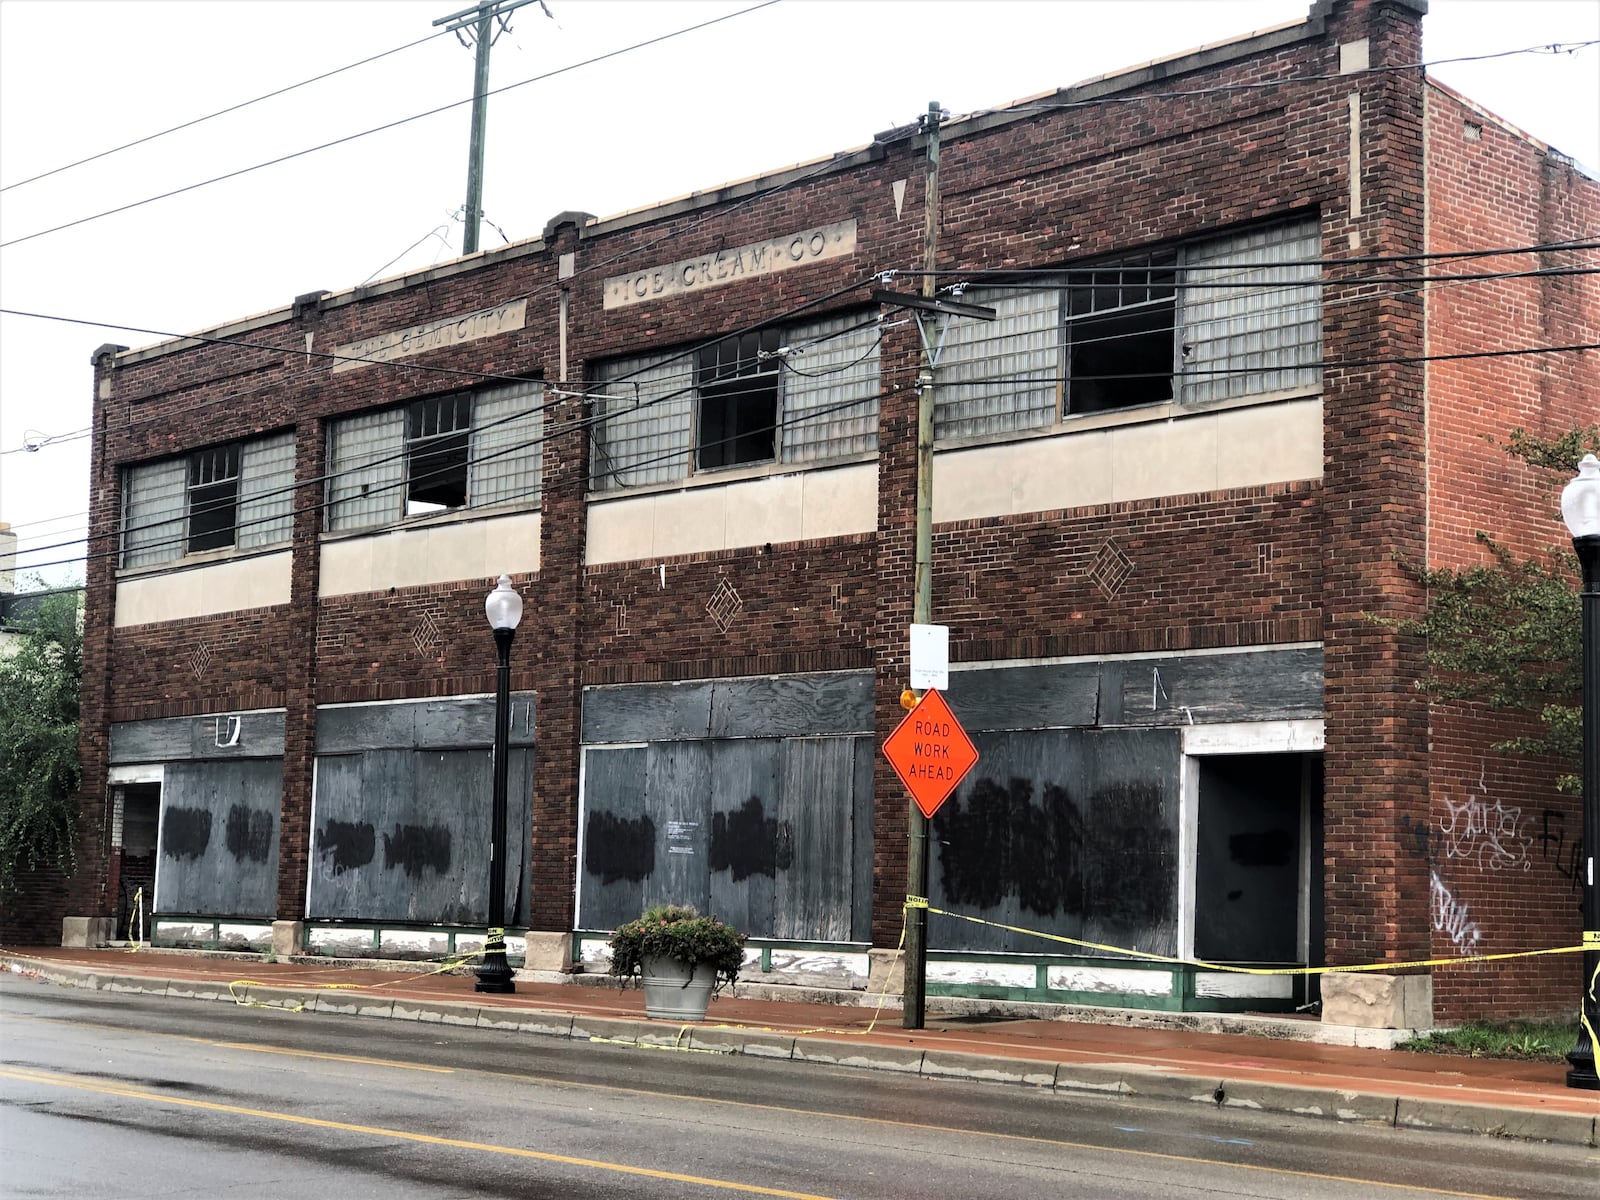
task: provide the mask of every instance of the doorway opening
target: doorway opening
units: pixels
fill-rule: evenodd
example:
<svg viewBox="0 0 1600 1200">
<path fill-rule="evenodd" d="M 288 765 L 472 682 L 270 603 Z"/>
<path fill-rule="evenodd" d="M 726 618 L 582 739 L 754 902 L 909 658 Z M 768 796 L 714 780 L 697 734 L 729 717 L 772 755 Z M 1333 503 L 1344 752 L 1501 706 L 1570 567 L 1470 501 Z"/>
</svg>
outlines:
<svg viewBox="0 0 1600 1200">
<path fill-rule="evenodd" d="M 130 940 L 138 934 L 138 917 L 142 909 L 145 929 L 144 937 L 148 941 L 150 918 L 155 908 L 154 902 L 161 785 L 157 783 L 132 783 L 119 785 L 115 803 L 119 819 L 117 823 L 119 836 L 113 850 L 118 859 L 118 909 L 113 937 L 118 940 Z"/>
<path fill-rule="evenodd" d="M 1323 766 L 1321 753 L 1216 755 L 1199 758 L 1194 924 L 1194 953 L 1201 960 L 1232 965 L 1321 966 L 1323 946 L 1322 844 Z M 1320 998 L 1320 976 L 1292 975 L 1294 1004 L 1307 1006 Z"/>
</svg>

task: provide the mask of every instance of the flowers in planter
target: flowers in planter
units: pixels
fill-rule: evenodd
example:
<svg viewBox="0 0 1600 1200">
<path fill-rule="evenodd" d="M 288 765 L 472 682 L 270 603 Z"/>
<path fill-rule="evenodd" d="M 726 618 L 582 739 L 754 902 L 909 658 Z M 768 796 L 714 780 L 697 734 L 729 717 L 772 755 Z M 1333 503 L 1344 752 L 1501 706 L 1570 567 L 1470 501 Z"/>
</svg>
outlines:
<svg viewBox="0 0 1600 1200">
<path fill-rule="evenodd" d="M 746 936 L 715 917 L 701 915 L 691 905 L 659 905 L 649 909 L 637 918 L 618 927 L 611 939 L 612 956 L 610 974 L 627 982 L 642 979 L 644 959 L 669 958 L 691 967 L 703 963 L 715 969 L 717 988 L 735 982 L 742 964 Z"/>
</svg>

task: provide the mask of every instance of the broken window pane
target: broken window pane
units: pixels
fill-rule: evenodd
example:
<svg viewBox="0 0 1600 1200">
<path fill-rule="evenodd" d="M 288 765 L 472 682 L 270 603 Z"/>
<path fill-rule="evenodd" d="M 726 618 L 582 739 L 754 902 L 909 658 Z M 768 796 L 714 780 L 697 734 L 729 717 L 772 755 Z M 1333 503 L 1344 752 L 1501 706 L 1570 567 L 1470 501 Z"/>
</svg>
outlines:
<svg viewBox="0 0 1600 1200">
<path fill-rule="evenodd" d="M 406 516 L 463 507 L 467 500 L 467 471 L 472 402 L 467 392 L 415 401 L 410 407 L 407 416 L 407 485 Z"/>
<path fill-rule="evenodd" d="M 192 456 L 189 464 L 187 553 L 230 547 L 235 543 L 239 481 L 239 446 L 234 444 L 201 451 Z"/>
<path fill-rule="evenodd" d="M 771 461 L 775 458 L 779 370 L 777 329 L 766 329 L 723 339 L 698 351 L 699 429 L 697 464 L 701 469 Z"/>
<path fill-rule="evenodd" d="M 1174 252 L 1169 251 L 1072 273 L 1068 306 L 1068 413 L 1092 412 L 1171 400 L 1174 340 Z"/>
</svg>

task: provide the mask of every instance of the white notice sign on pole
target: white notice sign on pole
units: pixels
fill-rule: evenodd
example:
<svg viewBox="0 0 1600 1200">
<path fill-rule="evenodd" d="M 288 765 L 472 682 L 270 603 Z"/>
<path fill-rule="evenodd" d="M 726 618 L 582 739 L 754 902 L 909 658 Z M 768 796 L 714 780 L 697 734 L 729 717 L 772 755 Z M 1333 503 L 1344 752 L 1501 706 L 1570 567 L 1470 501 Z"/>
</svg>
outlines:
<svg viewBox="0 0 1600 1200">
<path fill-rule="evenodd" d="M 948 652 L 949 630 L 947 626 L 926 624 L 912 624 L 910 628 L 910 687 L 917 691 L 937 690 L 942 692 L 948 690 Z"/>
</svg>

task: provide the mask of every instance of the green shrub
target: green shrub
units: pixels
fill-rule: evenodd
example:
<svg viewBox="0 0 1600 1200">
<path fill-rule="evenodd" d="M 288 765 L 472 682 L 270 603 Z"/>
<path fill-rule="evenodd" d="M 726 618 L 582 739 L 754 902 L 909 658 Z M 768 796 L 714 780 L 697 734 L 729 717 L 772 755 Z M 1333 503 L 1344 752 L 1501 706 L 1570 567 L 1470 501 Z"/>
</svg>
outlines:
<svg viewBox="0 0 1600 1200">
<path fill-rule="evenodd" d="M 746 936 L 715 917 L 700 915 L 693 906 L 661 905 L 649 909 L 636 919 L 620 926 L 611 938 L 612 956 L 610 974 L 628 981 L 641 979 L 645 958 L 669 958 L 690 966 L 704 963 L 715 969 L 717 987 L 735 982 L 742 964 Z"/>
</svg>

